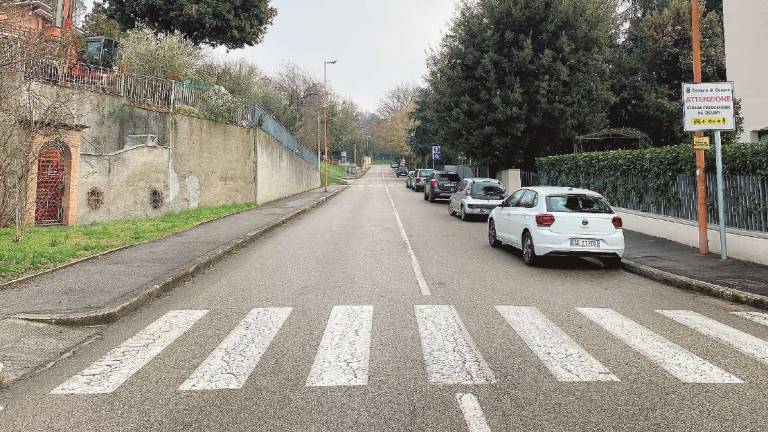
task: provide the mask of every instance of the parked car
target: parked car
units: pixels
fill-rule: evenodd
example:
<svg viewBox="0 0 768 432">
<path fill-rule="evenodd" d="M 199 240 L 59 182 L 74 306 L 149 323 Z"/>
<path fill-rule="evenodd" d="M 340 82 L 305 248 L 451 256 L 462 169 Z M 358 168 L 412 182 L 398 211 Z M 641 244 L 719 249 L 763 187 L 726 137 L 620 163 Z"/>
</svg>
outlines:
<svg viewBox="0 0 768 432">
<path fill-rule="evenodd" d="M 559 187 L 529 187 L 516 191 L 491 213 L 488 220 L 488 238 L 491 246 L 497 248 L 505 244 L 522 249 L 523 262 L 528 265 L 535 265 L 538 258 L 545 256 L 558 256 L 565 255 L 600 258 L 608 268 L 620 266 L 625 246 L 622 220 L 614 211 L 603 196 L 591 190 Z"/>
<path fill-rule="evenodd" d="M 448 199 L 456 190 L 456 186 L 461 180 L 459 176 L 454 172 L 449 172 L 435 171 L 427 181 L 426 180 L 424 195 L 424 199 L 433 202 L 438 199 Z"/>
<path fill-rule="evenodd" d="M 413 188 L 413 183 L 415 176 L 416 172 L 417 171 L 413 170 L 408 173 L 408 177 L 406 179 L 406 188 L 411 189 Z"/>
<path fill-rule="evenodd" d="M 400 164 L 400 162 L 398 161 L 394 161 L 390 163 L 390 168 L 394 170 L 397 170 L 399 168 Z"/>
<path fill-rule="evenodd" d="M 412 189 L 417 192 L 425 190 L 425 185 L 428 179 L 431 178 L 432 174 L 435 170 L 433 169 L 416 169 L 416 176 L 413 181 L 413 185 Z"/>
<path fill-rule="evenodd" d="M 506 189 L 502 183 L 498 180 L 489 178 L 465 178 L 458 184 L 456 192 L 452 194 L 449 201 L 448 210 L 449 214 L 453 216 L 458 214 L 465 221 L 474 216 L 488 217 L 491 211 L 501 204 L 506 197 Z"/>
<path fill-rule="evenodd" d="M 397 177 L 407 177 L 409 172 L 408 168 L 404 166 L 400 166 L 395 172 Z"/>
</svg>

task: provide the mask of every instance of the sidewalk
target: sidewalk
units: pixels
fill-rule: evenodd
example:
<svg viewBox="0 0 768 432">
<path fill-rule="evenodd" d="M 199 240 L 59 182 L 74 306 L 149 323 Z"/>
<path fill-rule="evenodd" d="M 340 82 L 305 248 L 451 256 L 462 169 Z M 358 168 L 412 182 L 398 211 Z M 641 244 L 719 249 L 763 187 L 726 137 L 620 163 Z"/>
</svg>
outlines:
<svg viewBox="0 0 768 432">
<path fill-rule="evenodd" d="M 625 230 L 626 249 L 624 263 L 627 270 L 686 289 L 694 290 L 733 301 L 768 309 L 768 266 L 730 259 L 722 262 L 718 254 L 711 254 L 707 256 L 701 256 L 696 249 L 676 242 L 631 231 Z"/>
<path fill-rule="evenodd" d="M 318 189 L 264 205 L 248 211 L 202 224 L 190 230 L 148 243 L 132 246 L 19 282 L 6 289 L 0 290 L 0 319 L 15 317 L 49 323 L 78 324 L 97 324 L 113 321 L 208 266 L 229 253 L 242 247 L 271 228 L 278 226 L 320 204 L 341 191 L 344 187 L 332 186 L 327 193 Z"/>
</svg>

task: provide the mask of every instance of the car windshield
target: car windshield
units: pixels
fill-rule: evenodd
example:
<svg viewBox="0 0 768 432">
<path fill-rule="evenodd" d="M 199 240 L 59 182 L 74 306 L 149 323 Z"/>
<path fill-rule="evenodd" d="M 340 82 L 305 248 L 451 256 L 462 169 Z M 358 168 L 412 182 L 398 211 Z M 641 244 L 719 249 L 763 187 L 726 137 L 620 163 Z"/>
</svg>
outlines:
<svg viewBox="0 0 768 432">
<path fill-rule="evenodd" d="M 603 198 L 596 196 L 583 195 L 575 194 L 569 194 L 567 195 L 551 195 L 546 198 L 547 206 L 547 211 L 552 212 L 585 213 L 613 213 L 607 202 Z"/>
<path fill-rule="evenodd" d="M 497 182 L 489 181 L 479 181 L 472 184 L 471 192 L 473 196 L 482 197 L 495 198 L 502 199 L 505 195 L 505 191 L 501 184 Z"/>
<path fill-rule="evenodd" d="M 430 176 L 433 171 L 434 170 L 427 169 L 423 169 L 418 171 L 418 176 L 421 177 L 426 177 Z"/>
<path fill-rule="evenodd" d="M 453 173 L 441 173 L 436 176 L 439 180 L 449 182 L 457 182 L 461 181 L 461 179 L 457 174 Z"/>
</svg>

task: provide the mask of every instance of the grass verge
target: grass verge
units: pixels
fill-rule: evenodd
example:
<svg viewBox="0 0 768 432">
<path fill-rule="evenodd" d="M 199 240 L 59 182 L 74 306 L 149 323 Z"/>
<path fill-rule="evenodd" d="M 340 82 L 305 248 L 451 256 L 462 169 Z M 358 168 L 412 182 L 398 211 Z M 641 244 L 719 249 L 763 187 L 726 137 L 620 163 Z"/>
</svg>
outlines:
<svg viewBox="0 0 768 432">
<path fill-rule="evenodd" d="M 62 265 L 115 248 L 154 240 L 189 229 L 204 222 L 255 207 L 255 204 L 238 204 L 186 210 L 149 219 L 126 220 L 77 226 L 36 227 L 25 230 L 24 242 L 18 243 L 14 242 L 14 229 L 0 229 L 0 284 L 34 273 Z"/>
<path fill-rule="evenodd" d="M 336 184 L 340 184 L 343 177 L 347 176 L 345 166 L 330 164 L 328 166 L 328 185 Z M 321 185 L 325 187 L 325 165 L 321 169 Z"/>
</svg>

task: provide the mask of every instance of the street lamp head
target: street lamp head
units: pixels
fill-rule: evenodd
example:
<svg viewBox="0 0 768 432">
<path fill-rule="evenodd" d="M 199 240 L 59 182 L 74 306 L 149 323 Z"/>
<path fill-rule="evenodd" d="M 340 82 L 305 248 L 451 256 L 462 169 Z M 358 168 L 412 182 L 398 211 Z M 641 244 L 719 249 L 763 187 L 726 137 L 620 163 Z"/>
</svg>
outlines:
<svg viewBox="0 0 768 432">
<path fill-rule="evenodd" d="M 337 62 L 337 60 L 332 60 L 334 61 L 326 61 L 325 64 L 336 64 Z"/>
</svg>

